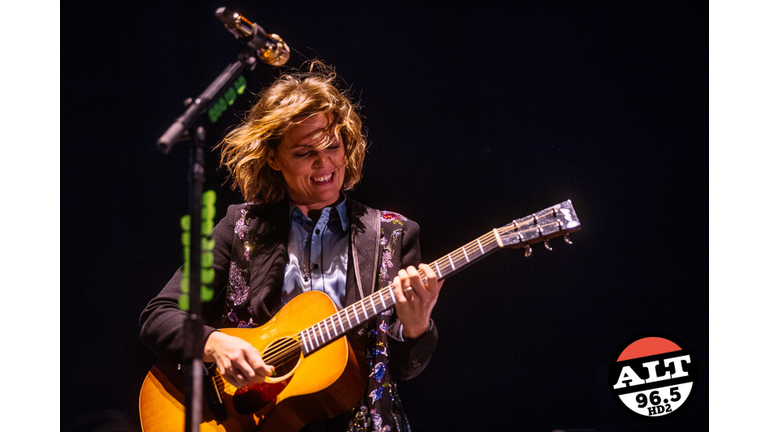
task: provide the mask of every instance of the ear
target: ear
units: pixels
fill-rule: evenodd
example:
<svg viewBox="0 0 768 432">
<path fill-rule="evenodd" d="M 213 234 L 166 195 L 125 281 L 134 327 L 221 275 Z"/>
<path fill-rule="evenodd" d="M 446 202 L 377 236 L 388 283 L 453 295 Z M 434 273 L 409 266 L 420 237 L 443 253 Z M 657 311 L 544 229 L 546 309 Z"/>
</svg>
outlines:
<svg viewBox="0 0 768 432">
<path fill-rule="evenodd" d="M 281 167 L 277 159 L 276 152 L 276 151 L 271 148 L 270 147 L 267 151 L 267 163 L 273 170 L 277 171 L 281 171 Z"/>
</svg>

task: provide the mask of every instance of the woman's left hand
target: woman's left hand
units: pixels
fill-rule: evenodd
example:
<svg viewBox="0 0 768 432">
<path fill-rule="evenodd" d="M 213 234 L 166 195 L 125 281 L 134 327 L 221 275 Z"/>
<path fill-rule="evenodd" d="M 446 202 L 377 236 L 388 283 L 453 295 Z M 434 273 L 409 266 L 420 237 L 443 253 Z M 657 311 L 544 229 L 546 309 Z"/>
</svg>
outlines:
<svg viewBox="0 0 768 432">
<path fill-rule="evenodd" d="M 407 338 L 416 338 L 422 335 L 428 328 L 432 310 L 436 303 L 443 281 L 438 282 L 436 274 L 428 265 L 422 263 L 418 267 L 426 277 L 426 286 L 423 282 L 418 270 L 413 266 L 400 270 L 393 283 L 396 300 L 396 307 L 397 315 L 403 326 L 403 336 Z"/>
</svg>

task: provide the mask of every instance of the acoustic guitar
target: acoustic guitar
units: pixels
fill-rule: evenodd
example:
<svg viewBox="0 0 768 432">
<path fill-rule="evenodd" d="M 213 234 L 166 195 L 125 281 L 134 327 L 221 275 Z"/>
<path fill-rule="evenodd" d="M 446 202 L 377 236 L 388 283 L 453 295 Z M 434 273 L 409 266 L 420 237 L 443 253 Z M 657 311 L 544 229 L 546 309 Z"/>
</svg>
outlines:
<svg viewBox="0 0 768 432">
<path fill-rule="evenodd" d="M 225 380 L 215 367 L 207 371 L 204 381 L 204 404 L 199 431 L 252 432 L 297 431 L 314 420 L 334 417 L 352 408 L 363 396 L 367 384 L 345 335 L 382 312 L 395 306 L 394 287 L 390 285 L 339 311 L 327 295 L 316 290 L 301 294 L 285 305 L 269 322 L 257 328 L 225 328 L 220 331 L 247 340 L 261 353 L 265 363 L 275 366 L 277 372 L 262 383 L 245 388 L 237 388 Z M 562 236 L 571 244 L 568 234 L 581 228 L 571 202 L 567 200 L 488 232 L 430 264 L 439 279 L 444 279 L 502 248 L 526 248 L 525 257 L 531 254 L 531 244 L 542 242 L 550 250 L 550 238 Z M 142 384 L 139 405 L 141 424 L 144 432 L 182 431 L 185 425 L 184 378 L 177 365 L 160 359 L 151 369 Z"/>
</svg>

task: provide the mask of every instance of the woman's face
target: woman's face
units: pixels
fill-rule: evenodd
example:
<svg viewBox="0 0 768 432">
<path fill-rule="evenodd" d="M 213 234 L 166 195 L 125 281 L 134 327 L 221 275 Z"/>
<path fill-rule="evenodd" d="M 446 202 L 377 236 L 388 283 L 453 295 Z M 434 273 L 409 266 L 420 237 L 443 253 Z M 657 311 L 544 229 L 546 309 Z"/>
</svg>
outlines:
<svg viewBox="0 0 768 432">
<path fill-rule="evenodd" d="M 304 120 L 290 129 L 282 139 L 276 152 L 271 153 L 268 162 L 271 168 L 282 173 L 286 183 L 288 195 L 306 214 L 308 210 L 317 210 L 334 204 L 339 199 L 345 176 L 344 149 L 341 137 L 331 137 L 331 145 L 323 149 L 323 137 L 315 135 L 318 130 L 327 126 L 329 120 L 323 116 L 313 116 Z"/>
</svg>

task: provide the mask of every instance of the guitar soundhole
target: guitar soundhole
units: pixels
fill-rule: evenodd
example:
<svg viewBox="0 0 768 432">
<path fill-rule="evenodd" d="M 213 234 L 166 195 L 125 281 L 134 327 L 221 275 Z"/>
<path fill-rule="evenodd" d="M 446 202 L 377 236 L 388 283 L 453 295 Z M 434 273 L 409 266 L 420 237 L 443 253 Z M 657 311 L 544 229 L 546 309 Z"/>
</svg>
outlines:
<svg viewBox="0 0 768 432">
<path fill-rule="evenodd" d="M 299 341 L 292 338 L 282 338 L 274 341 L 266 348 L 262 356 L 266 364 L 271 365 L 275 367 L 275 378 L 278 379 L 288 374 L 295 369 L 301 357 L 301 349 Z"/>
<path fill-rule="evenodd" d="M 301 351 L 299 342 L 291 338 L 284 338 L 273 341 L 264 351 L 262 357 L 266 364 L 275 366 L 275 375 L 266 382 L 238 389 L 235 393 L 233 400 L 233 404 L 236 411 L 242 414 L 254 413 L 275 400 L 279 394 L 289 383 L 291 379 L 291 373 L 297 366 L 301 357 Z"/>
</svg>

